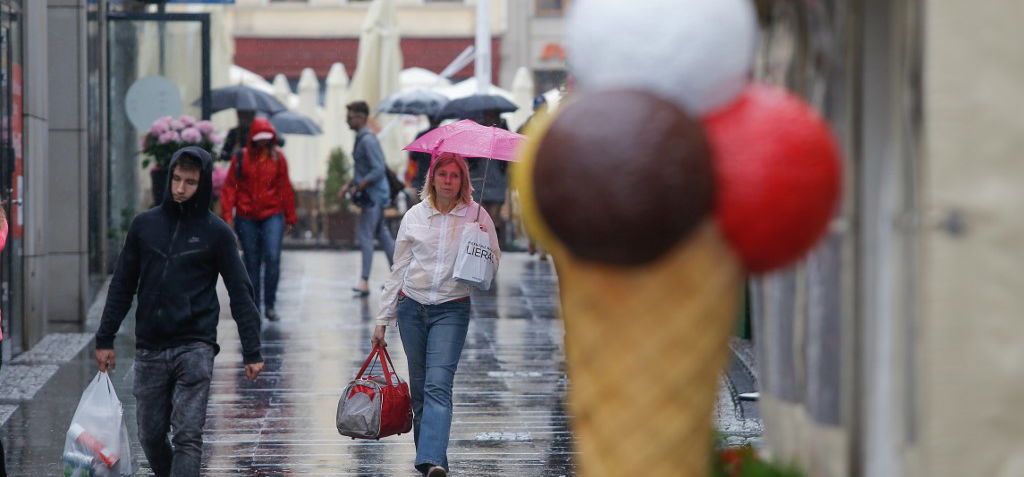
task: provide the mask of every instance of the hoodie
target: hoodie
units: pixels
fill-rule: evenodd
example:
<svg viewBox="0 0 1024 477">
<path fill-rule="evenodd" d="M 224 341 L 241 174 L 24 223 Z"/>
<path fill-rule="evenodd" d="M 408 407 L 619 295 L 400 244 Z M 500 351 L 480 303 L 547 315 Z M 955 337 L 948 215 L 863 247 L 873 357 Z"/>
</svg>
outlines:
<svg viewBox="0 0 1024 477">
<path fill-rule="evenodd" d="M 267 132 L 273 135 L 272 144 L 276 144 L 277 139 L 276 132 L 270 122 L 264 118 L 256 118 L 250 128 L 250 135 L 246 146 L 241 154 L 236 154 L 233 158 L 221 194 L 222 218 L 229 223 L 235 216 L 253 220 L 262 220 L 277 214 L 283 214 L 287 224 L 291 225 L 297 222 L 295 211 L 295 195 L 289 178 L 287 162 L 283 153 L 276 146 L 261 151 L 254 147 L 252 138 L 257 134 Z"/>
<path fill-rule="evenodd" d="M 136 295 L 138 299 L 136 314 L 136 346 L 141 349 L 160 350 L 197 342 L 207 342 L 219 350 L 216 339 L 220 308 L 216 290 L 218 275 L 222 276 L 230 297 L 231 313 L 237 324 L 242 346 L 243 361 L 247 364 L 262 361 L 260 350 L 260 318 L 253 299 L 254 292 L 238 253 L 236 238 L 232 230 L 209 210 L 212 196 L 212 159 L 208 151 L 190 145 L 177 151 L 170 162 L 163 203 L 135 217 L 130 226 L 110 284 L 100 326 L 96 334 L 96 349 L 112 349 L 115 336 Z M 203 163 L 197 192 L 184 203 L 175 202 L 171 190 L 173 171 L 184 153 L 198 158 Z"/>
</svg>

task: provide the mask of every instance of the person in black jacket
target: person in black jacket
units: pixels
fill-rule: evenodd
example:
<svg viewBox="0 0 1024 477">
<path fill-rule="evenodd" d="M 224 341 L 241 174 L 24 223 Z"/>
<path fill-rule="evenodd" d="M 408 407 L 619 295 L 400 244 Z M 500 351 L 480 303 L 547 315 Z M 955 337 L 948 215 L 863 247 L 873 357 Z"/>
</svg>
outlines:
<svg viewBox="0 0 1024 477">
<path fill-rule="evenodd" d="M 168 183 L 163 203 L 135 217 L 131 224 L 110 285 L 100 326 L 96 334 L 96 359 L 101 372 L 115 367 L 114 338 L 137 293 L 136 326 L 136 352 L 133 393 L 137 401 L 138 434 L 145 454 L 156 476 L 199 476 L 202 451 L 202 437 L 214 359 L 219 350 L 216 339 L 220 308 L 216 290 L 218 275 L 222 276 L 230 297 L 231 314 L 238 325 L 246 377 L 254 380 L 264 368 L 260 348 L 260 318 L 254 302 L 252 287 L 238 253 L 235 235 L 227 225 L 209 210 L 212 196 L 212 158 L 205 150 L 190 145 L 177 151 L 170 162 Z M 166 436 L 170 428 L 174 429 L 173 450 Z"/>
<path fill-rule="evenodd" d="M 225 161 L 231 161 L 233 156 L 239 154 L 246 145 L 250 136 L 250 129 L 253 122 L 257 115 L 256 111 L 250 110 L 236 110 L 238 125 L 230 129 L 225 138 L 220 155 L 220 160 Z M 278 147 L 284 147 L 285 139 L 279 134 L 276 139 Z"/>
</svg>

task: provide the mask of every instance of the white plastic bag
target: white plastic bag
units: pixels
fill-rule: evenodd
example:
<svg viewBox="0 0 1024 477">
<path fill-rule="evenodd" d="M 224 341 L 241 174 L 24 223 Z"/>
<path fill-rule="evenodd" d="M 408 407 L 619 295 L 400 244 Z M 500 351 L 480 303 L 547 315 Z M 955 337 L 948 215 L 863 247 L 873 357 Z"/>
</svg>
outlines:
<svg viewBox="0 0 1024 477">
<path fill-rule="evenodd" d="M 99 372 L 83 393 L 66 436 L 62 462 L 65 476 L 76 477 L 89 477 L 128 476 L 134 473 L 134 465 L 131 455 L 127 429 L 123 420 L 122 406 L 116 395 L 113 384 L 106 372 Z"/>
<path fill-rule="evenodd" d="M 472 222 L 465 224 L 457 253 L 453 275 L 456 280 L 469 284 L 481 290 L 489 290 L 495 270 L 495 256 L 491 247 L 489 235 L 485 232 L 481 231 L 478 223 Z"/>
</svg>

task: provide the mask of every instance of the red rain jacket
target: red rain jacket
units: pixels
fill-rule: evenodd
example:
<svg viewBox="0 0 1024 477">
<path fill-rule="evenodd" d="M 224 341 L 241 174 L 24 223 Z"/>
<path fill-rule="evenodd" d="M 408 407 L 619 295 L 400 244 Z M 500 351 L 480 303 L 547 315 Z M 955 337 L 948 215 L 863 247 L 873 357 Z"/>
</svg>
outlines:
<svg viewBox="0 0 1024 477">
<path fill-rule="evenodd" d="M 286 224 L 291 225 L 297 222 L 295 211 L 295 194 L 289 178 L 286 158 L 281 150 L 276 147 L 256 149 L 253 145 L 252 137 L 261 132 L 270 132 L 274 134 L 271 144 L 276 144 L 276 131 L 266 118 L 255 118 L 250 128 L 250 136 L 242 153 L 234 155 L 221 193 L 222 216 L 228 223 L 235 216 L 253 220 L 261 220 L 277 214 L 284 214 Z"/>
</svg>

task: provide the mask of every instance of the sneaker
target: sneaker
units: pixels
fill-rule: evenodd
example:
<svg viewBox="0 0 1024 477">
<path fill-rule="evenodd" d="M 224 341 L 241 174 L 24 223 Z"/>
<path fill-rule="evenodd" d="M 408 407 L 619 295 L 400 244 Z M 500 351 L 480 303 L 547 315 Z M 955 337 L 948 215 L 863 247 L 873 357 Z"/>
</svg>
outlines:
<svg viewBox="0 0 1024 477">
<path fill-rule="evenodd" d="M 433 466 L 428 472 L 426 477 L 447 477 L 447 472 L 443 467 L 437 466 Z"/>
<path fill-rule="evenodd" d="M 269 321 L 270 321 L 274 322 L 279 321 L 280 317 L 279 316 L 274 309 L 270 308 L 269 307 L 266 311 L 265 315 Z"/>
</svg>

